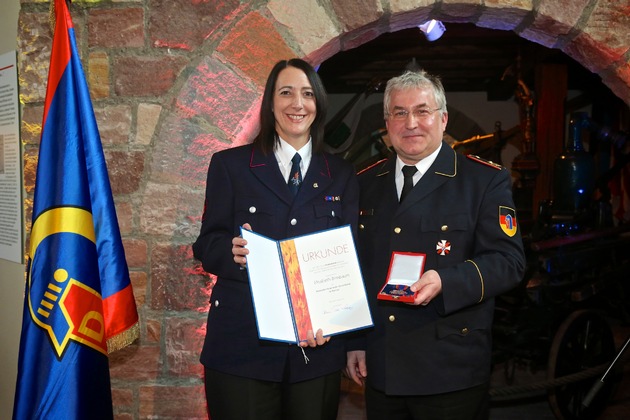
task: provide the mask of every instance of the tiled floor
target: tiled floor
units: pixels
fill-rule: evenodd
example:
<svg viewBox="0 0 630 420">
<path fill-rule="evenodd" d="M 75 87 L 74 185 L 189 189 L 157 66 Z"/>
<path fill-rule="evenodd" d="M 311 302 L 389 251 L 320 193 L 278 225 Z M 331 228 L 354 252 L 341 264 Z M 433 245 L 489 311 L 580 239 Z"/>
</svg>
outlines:
<svg viewBox="0 0 630 420">
<path fill-rule="evenodd" d="M 555 420 L 556 418 L 551 410 L 545 390 L 533 392 L 526 398 L 517 399 L 506 397 L 492 399 L 490 420 Z M 619 363 L 623 370 L 623 377 L 611 399 L 598 419 L 605 420 L 622 420 L 630 419 L 630 362 L 630 349 L 627 349 Z M 364 402 L 361 388 L 349 380 L 344 378 L 342 384 L 342 394 L 338 420 L 365 420 Z M 524 371 L 517 371 L 516 374 L 525 384 L 539 381 L 545 377 L 545 371 L 534 374 Z M 613 327 L 618 349 L 622 346 L 630 334 L 630 327 Z M 492 389 L 502 386 L 501 379 L 500 365 L 495 371 L 492 382 Z"/>
</svg>

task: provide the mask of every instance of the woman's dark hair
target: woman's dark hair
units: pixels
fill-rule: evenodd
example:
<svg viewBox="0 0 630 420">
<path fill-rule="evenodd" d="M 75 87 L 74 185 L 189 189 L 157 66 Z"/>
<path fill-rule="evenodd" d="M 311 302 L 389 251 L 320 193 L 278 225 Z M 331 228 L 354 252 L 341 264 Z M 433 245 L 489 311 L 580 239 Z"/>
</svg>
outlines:
<svg viewBox="0 0 630 420">
<path fill-rule="evenodd" d="M 268 76 L 262 100 L 260 112 L 260 132 L 253 141 L 262 151 L 265 154 L 273 152 L 275 144 L 279 142 L 275 128 L 275 117 L 273 111 L 273 102 L 275 86 L 280 72 L 287 67 L 294 67 L 303 71 L 307 77 L 311 85 L 316 101 L 316 116 L 310 128 L 310 134 L 312 138 L 312 143 L 313 151 L 321 151 L 324 140 L 325 121 L 328 104 L 327 94 L 320 78 L 312 66 L 304 60 L 297 58 L 279 61 L 273 68 Z"/>
</svg>

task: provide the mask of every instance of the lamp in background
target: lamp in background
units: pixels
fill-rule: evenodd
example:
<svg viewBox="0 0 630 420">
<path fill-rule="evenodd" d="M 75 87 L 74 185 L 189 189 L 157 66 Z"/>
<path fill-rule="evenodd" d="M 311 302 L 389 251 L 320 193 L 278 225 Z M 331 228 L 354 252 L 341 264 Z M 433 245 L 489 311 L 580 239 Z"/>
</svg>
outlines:
<svg viewBox="0 0 630 420">
<path fill-rule="evenodd" d="M 442 22 L 437 20 L 430 20 L 418 26 L 419 28 L 424 34 L 428 41 L 432 42 L 438 39 L 442 36 L 446 29 Z"/>
</svg>

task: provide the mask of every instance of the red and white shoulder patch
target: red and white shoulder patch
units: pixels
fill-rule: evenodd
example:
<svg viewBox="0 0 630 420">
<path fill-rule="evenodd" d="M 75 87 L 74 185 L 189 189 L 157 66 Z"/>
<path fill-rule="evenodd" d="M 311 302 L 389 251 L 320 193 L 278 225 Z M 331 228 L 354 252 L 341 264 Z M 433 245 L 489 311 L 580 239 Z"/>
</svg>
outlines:
<svg viewBox="0 0 630 420">
<path fill-rule="evenodd" d="M 476 155 L 474 155 L 470 154 L 465 156 L 471 160 L 480 163 L 498 170 L 501 170 L 503 167 L 499 164 L 496 163 L 489 160 L 483 159 Z"/>
<path fill-rule="evenodd" d="M 380 160 L 364 168 L 357 172 L 357 175 L 360 175 L 383 163 L 389 159 L 387 158 L 385 158 Z"/>
</svg>

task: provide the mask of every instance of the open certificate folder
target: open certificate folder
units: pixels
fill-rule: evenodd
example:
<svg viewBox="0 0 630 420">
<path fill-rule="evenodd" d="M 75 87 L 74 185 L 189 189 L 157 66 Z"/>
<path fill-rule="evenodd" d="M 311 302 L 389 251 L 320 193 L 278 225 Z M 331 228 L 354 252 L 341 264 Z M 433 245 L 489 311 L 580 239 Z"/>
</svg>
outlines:
<svg viewBox="0 0 630 420">
<path fill-rule="evenodd" d="M 373 326 L 350 225 L 339 227 L 308 235 L 277 241 L 241 228 L 242 237 L 247 240 L 247 265 L 259 335 L 263 339 L 295 343 L 305 340 L 308 330 L 315 332 L 321 328 L 325 337 Z"/>
</svg>

